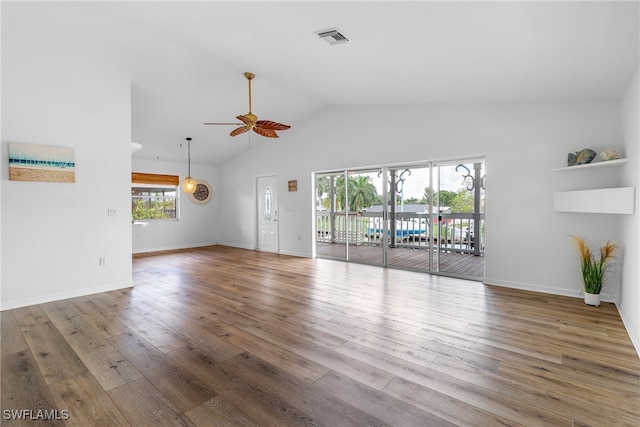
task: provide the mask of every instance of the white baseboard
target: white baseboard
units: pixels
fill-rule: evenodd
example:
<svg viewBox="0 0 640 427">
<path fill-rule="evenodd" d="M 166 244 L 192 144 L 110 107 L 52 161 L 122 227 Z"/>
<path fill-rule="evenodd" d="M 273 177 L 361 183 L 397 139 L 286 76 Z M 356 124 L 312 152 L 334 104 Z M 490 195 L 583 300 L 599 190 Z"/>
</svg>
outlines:
<svg viewBox="0 0 640 427">
<path fill-rule="evenodd" d="M 616 302 L 616 306 L 630 338 L 634 346 L 640 359 L 640 332 L 636 329 L 631 321 L 625 313 L 621 305 Z"/>
<path fill-rule="evenodd" d="M 485 278 L 483 282 L 486 285 L 491 285 L 536 292 L 579 298 L 583 296 L 583 290 L 552 287 L 544 286 L 528 283 L 505 281 L 497 279 Z M 617 303 L 616 299 L 610 294 L 602 292 L 600 301 L 607 302 Z"/>
<path fill-rule="evenodd" d="M 145 253 L 165 251 L 185 249 L 195 248 L 200 247 L 213 246 L 218 244 L 218 242 L 206 242 L 202 243 L 182 245 L 178 245 L 166 246 L 162 247 L 148 248 L 133 250 L 133 254 L 140 254 Z"/>
<path fill-rule="evenodd" d="M 133 287 L 133 281 L 124 281 L 126 282 L 114 283 L 94 287 L 77 289 L 32 297 L 20 299 L 12 301 L 3 301 L 0 307 L 0 311 L 2 311 L 29 306 L 34 305 L 72 298 L 80 297 L 98 293 Z"/>
<path fill-rule="evenodd" d="M 235 243 L 227 242 L 219 242 L 216 244 L 223 246 L 235 247 L 235 248 L 251 250 L 255 250 L 258 249 L 254 246 L 247 245 L 243 245 L 233 242 Z"/>
<path fill-rule="evenodd" d="M 278 252 L 283 255 L 307 258 L 311 258 L 311 254 L 307 253 L 303 253 L 294 251 L 286 251 L 282 250 Z"/>
<path fill-rule="evenodd" d="M 257 246 L 244 245 L 233 242 L 217 242 L 217 245 L 226 246 L 242 249 L 253 250 L 258 250 Z M 306 253 L 293 251 L 280 250 L 277 252 L 272 252 L 280 254 L 299 257 L 308 258 L 312 257 L 310 253 Z"/>
</svg>

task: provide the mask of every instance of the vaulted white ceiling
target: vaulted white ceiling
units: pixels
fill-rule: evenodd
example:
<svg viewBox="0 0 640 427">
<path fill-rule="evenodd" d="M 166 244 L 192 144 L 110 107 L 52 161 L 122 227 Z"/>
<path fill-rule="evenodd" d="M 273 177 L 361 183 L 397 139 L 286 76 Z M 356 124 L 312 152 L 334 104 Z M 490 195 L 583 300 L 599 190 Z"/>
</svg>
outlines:
<svg viewBox="0 0 640 427">
<path fill-rule="evenodd" d="M 89 6 L 99 13 L 135 28 L 141 39 L 129 41 L 147 49 L 142 58 L 134 58 L 137 65 L 133 83 L 133 139 L 145 146 L 136 156 L 184 161 L 184 151 L 176 149 L 185 136 L 194 137 L 194 149 L 201 163 L 218 164 L 246 150 L 248 134 L 233 138 L 227 135 L 234 127 L 205 127 L 202 121 L 231 121 L 248 110 L 247 85 L 242 73 L 249 70 L 258 75 L 253 83 L 253 112 L 260 117 L 293 125 L 330 105 L 572 102 L 619 101 L 639 64 L 639 10 L 637 1 L 528 1 L 471 2 L 445 1 L 314 1 L 258 2 L 235 1 L 143 2 L 97 2 Z M 353 40 L 349 43 L 332 46 L 318 37 L 315 32 L 336 27 Z M 251 140 L 253 144 L 262 138 L 253 133 Z"/>
</svg>

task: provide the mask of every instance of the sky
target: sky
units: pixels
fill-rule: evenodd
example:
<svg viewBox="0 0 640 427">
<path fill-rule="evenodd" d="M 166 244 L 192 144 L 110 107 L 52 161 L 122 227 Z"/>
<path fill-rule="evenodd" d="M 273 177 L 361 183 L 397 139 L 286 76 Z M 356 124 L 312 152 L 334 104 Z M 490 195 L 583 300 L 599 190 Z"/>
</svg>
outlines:
<svg viewBox="0 0 640 427">
<path fill-rule="evenodd" d="M 420 200 L 423 196 L 425 187 L 429 185 L 429 168 L 410 168 L 411 173 L 405 173 L 404 190 L 404 198 L 406 199 L 414 197 Z M 440 189 L 450 191 L 456 192 L 460 189 L 466 187 L 464 176 L 467 172 L 461 167 L 457 173 L 455 170 L 456 165 L 451 166 L 444 166 L 440 168 Z M 379 194 L 382 194 L 381 182 L 376 173 L 366 174 L 369 175 L 376 186 Z M 434 191 L 438 191 L 438 186 L 435 169 L 434 172 Z M 465 164 L 470 170 L 473 174 L 473 164 Z"/>
</svg>

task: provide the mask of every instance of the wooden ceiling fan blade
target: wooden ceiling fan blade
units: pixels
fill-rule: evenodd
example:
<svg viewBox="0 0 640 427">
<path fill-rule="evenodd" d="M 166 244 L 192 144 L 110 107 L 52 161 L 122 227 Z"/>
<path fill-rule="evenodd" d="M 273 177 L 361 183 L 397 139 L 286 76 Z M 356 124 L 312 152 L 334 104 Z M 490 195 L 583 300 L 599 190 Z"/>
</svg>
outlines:
<svg viewBox="0 0 640 427">
<path fill-rule="evenodd" d="M 268 120 L 260 120 L 256 122 L 256 126 L 260 127 L 264 129 L 279 130 L 286 130 L 290 128 L 292 126 Z"/>
<path fill-rule="evenodd" d="M 231 125 L 240 126 L 243 124 L 241 123 L 233 123 L 215 122 L 205 122 L 204 125 Z"/>
<path fill-rule="evenodd" d="M 251 128 L 247 126 L 243 126 L 241 127 L 236 129 L 231 132 L 230 135 L 231 136 L 233 137 L 248 131 Z"/>
<path fill-rule="evenodd" d="M 279 137 L 273 129 L 266 129 L 262 127 L 256 126 L 254 128 L 253 126 L 254 133 L 255 132 L 265 137 L 272 138 L 277 138 Z"/>
</svg>

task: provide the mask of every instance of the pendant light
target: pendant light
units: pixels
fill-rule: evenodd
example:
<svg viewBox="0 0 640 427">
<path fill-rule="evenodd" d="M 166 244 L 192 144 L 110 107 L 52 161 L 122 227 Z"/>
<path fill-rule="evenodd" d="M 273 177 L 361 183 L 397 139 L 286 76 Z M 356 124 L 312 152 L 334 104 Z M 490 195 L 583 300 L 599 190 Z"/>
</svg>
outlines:
<svg viewBox="0 0 640 427">
<path fill-rule="evenodd" d="M 190 145 L 192 138 L 188 137 L 186 139 L 188 143 L 188 175 L 182 182 L 181 187 L 184 192 L 190 194 L 195 192 L 197 184 L 196 180 L 191 177 L 190 166 Z"/>
</svg>

